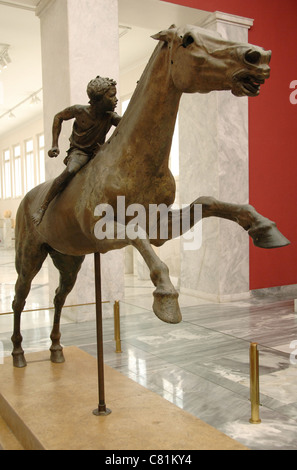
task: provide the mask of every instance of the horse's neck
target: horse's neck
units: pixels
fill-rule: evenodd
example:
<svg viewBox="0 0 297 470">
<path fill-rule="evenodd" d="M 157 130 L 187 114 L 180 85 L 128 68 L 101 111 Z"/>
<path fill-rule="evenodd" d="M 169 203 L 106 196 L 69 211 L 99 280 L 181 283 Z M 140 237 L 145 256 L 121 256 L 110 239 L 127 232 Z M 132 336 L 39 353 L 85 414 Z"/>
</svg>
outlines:
<svg viewBox="0 0 297 470">
<path fill-rule="evenodd" d="M 162 43 L 159 43 L 154 52 L 142 76 L 132 97 L 126 112 L 121 121 L 117 129 L 116 133 L 123 149 L 122 156 L 122 163 L 124 164 L 127 152 L 136 158 L 135 164 L 146 165 L 157 168 L 168 166 L 168 162 L 181 93 L 177 91 L 172 82 L 170 73 L 171 57 L 171 52 L 170 48 Z"/>
<path fill-rule="evenodd" d="M 159 44 L 156 49 L 141 78 L 124 116 L 111 137 L 101 149 L 98 154 L 98 158 L 94 159 L 79 172 L 57 201 L 56 209 L 63 227 L 64 223 L 62 219 L 67 207 L 67 216 L 79 234 L 81 228 L 85 228 L 85 233 L 93 232 L 94 208 L 102 202 L 108 202 L 116 207 L 118 195 L 124 195 L 130 198 L 132 202 L 143 204 L 155 202 L 157 204 L 164 203 L 169 205 L 174 202 L 175 192 L 175 182 L 168 169 L 168 163 L 174 130 L 181 94 L 175 88 L 170 77 L 171 51 L 166 45 Z M 159 180 L 154 182 L 154 178 Z"/>
</svg>

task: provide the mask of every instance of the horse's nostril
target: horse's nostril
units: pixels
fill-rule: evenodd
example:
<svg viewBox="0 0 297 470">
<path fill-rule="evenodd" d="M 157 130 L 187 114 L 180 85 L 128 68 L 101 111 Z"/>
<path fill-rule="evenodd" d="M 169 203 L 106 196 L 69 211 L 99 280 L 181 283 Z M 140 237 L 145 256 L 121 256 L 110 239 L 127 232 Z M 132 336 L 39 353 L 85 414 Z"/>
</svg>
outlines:
<svg viewBox="0 0 297 470">
<path fill-rule="evenodd" d="M 262 54 L 258 51 L 254 50 L 248 50 L 245 55 L 245 59 L 248 63 L 252 64 L 256 64 L 260 61 L 261 55 Z"/>
</svg>

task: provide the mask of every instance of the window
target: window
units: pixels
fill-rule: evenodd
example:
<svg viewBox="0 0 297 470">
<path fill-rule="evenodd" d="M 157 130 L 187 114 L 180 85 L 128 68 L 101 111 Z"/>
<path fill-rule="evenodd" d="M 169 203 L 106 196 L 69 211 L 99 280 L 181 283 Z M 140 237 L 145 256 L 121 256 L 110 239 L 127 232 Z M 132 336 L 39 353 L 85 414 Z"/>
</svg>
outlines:
<svg viewBox="0 0 297 470">
<path fill-rule="evenodd" d="M 13 147 L 14 167 L 14 197 L 18 197 L 22 196 L 23 192 L 22 175 L 22 168 L 21 149 L 21 145 L 17 145 Z"/>
<path fill-rule="evenodd" d="M 0 198 L 6 199 L 11 198 L 19 198 L 23 196 L 37 185 L 45 181 L 45 144 L 44 135 L 43 133 L 18 143 L 12 142 L 11 146 L 0 150 Z"/>
<path fill-rule="evenodd" d="M 5 199 L 13 197 L 12 196 L 12 191 L 11 172 L 11 164 L 10 151 L 9 149 L 4 151 L 4 197 Z"/>
<path fill-rule="evenodd" d="M 38 182 L 39 184 L 44 182 L 45 180 L 45 145 L 44 136 L 43 134 L 38 136 Z"/>
<path fill-rule="evenodd" d="M 26 183 L 25 192 L 28 192 L 35 187 L 35 169 L 34 154 L 34 150 L 33 139 L 31 139 L 25 142 L 25 169 Z"/>
</svg>

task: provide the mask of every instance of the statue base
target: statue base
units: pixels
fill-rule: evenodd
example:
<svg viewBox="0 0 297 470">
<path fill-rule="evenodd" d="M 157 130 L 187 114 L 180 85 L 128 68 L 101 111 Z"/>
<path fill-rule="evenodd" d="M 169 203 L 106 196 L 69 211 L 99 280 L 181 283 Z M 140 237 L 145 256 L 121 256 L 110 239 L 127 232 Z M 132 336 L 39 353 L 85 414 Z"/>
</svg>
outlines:
<svg viewBox="0 0 297 470">
<path fill-rule="evenodd" d="M 6 358 L 1 368 L 0 398 L 0 448 L 5 448 L 2 437 L 3 427 L 1 423 L 5 422 L 25 450 L 154 450 L 158 449 L 185 450 L 195 449 L 245 450 L 245 447 L 202 421 L 178 408 L 158 395 L 146 389 L 108 366 L 105 366 L 105 378 L 107 403 L 113 410 L 109 416 L 96 417 L 91 413 L 98 399 L 97 392 L 97 362 L 95 358 L 75 347 L 66 347 L 64 351 L 66 362 L 62 364 L 54 364 L 49 361 L 50 353 L 46 351 L 26 355 L 28 366 L 23 369 L 13 369 L 11 357 Z"/>
<path fill-rule="evenodd" d="M 106 416 L 110 414 L 111 414 L 112 411 L 105 406 L 101 408 L 100 409 L 100 405 L 97 409 L 93 410 L 93 414 L 96 416 Z"/>
</svg>

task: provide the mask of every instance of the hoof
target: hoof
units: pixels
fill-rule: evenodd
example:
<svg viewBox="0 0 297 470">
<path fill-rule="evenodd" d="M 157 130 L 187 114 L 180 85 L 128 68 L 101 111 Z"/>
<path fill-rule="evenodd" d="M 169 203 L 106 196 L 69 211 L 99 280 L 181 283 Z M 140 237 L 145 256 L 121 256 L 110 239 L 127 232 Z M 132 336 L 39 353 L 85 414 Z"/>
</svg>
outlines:
<svg viewBox="0 0 297 470">
<path fill-rule="evenodd" d="M 23 368 L 27 366 L 27 363 L 24 356 L 24 353 L 18 354 L 14 354 L 14 353 L 12 354 L 13 358 L 13 366 L 16 368 Z"/>
<path fill-rule="evenodd" d="M 50 359 L 52 363 L 64 363 L 65 361 L 64 355 L 63 354 L 63 350 L 61 349 L 57 350 L 51 350 L 51 355 Z"/>
<path fill-rule="evenodd" d="M 161 320 L 167 323 L 176 324 L 181 322 L 182 317 L 179 306 L 178 299 L 178 293 L 172 293 L 160 292 L 156 291 L 153 293 L 154 297 L 153 310 L 157 317 Z"/>
<path fill-rule="evenodd" d="M 275 223 L 269 221 L 269 223 L 258 226 L 256 229 L 250 229 L 248 232 L 251 237 L 252 237 L 254 245 L 261 248 L 266 248 L 266 249 L 283 247 L 289 245 L 290 241 L 278 230 Z"/>
</svg>

